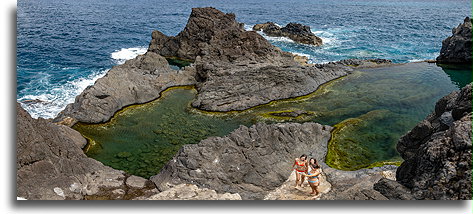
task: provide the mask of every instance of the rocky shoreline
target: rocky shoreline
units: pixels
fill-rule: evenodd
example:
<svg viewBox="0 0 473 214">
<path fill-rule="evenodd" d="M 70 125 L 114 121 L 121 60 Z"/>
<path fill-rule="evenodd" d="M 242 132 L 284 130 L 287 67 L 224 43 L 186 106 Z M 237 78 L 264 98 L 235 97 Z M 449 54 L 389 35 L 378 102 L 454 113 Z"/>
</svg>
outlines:
<svg viewBox="0 0 473 214">
<path fill-rule="evenodd" d="M 305 64 L 295 60 L 294 56 L 272 45 L 255 31 L 244 31 L 242 23 L 236 22 L 234 14 L 226 14 L 214 8 L 194 8 L 186 26 L 177 36 L 169 37 L 158 31 L 154 31 L 147 53 L 113 68 L 93 85 L 88 87 L 51 122 L 43 119 L 34 119 L 17 103 L 17 196 L 32 200 L 110 199 L 163 200 L 195 200 L 302 199 L 300 194 L 288 189 L 291 175 L 290 160 L 303 153 L 318 159 L 322 166 L 327 187 L 321 199 L 326 200 L 443 199 L 471 199 L 471 83 L 466 87 L 443 98 L 437 103 L 435 111 L 398 142 L 398 150 L 406 161 L 399 167 L 389 165 L 354 171 L 345 171 L 334 169 L 325 164 L 327 144 L 331 137 L 332 127 L 315 123 L 302 123 L 257 124 L 250 127 L 241 126 L 225 137 L 210 137 L 197 144 L 185 145 L 163 169 L 160 173 L 148 179 L 126 174 L 122 171 L 113 169 L 85 155 L 81 149 L 87 141 L 77 132 L 69 127 L 78 122 L 99 123 L 109 121 L 118 110 L 130 105 L 144 103 L 159 98 L 161 92 L 172 86 L 195 85 L 198 92 L 192 106 L 203 110 L 222 111 L 242 110 L 277 100 L 301 96 L 314 92 L 321 84 L 351 73 L 353 69 L 392 65 L 391 61 L 380 59 L 365 60 L 351 59 L 325 64 Z M 171 69 L 166 56 L 192 61 L 193 65 L 177 70 Z M 454 37 L 467 31 L 454 29 Z M 469 28 L 465 18 L 465 23 L 456 29 Z M 448 52 L 449 48 L 442 48 L 441 56 Z M 469 23 L 471 47 L 471 19 Z"/>
</svg>

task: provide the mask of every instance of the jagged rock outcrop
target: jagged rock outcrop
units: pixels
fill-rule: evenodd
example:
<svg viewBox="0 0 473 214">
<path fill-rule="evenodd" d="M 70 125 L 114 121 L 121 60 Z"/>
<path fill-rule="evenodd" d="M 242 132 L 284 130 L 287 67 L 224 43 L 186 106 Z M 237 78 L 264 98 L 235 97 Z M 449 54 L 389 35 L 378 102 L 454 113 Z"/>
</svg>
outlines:
<svg viewBox="0 0 473 214">
<path fill-rule="evenodd" d="M 472 197 L 471 179 L 472 169 L 472 96 L 472 85 L 471 83 L 460 90 L 450 94 L 442 98 L 436 103 L 435 111 L 400 139 L 397 146 L 397 149 L 404 161 L 398 169 L 396 175 L 398 183 L 406 188 L 405 193 L 401 195 L 393 193 L 399 189 L 404 187 L 394 184 L 387 185 L 382 183 L 376 187 L 381 193 L 394 199 L 410 197 L 417 199 L 470 200 Z"/>
<path fill-rule="evenodd" d="M 234 14 L 226 14 L 214 8 L 193 8 L 187 26 L 177 36 L 169 37 L 157 31 L 153 31 L 153 38 L 147 51 L 157 53 L 167 57 L 177 57 L 190 60 L 195 60 L 197 87 L 198 92 L 197 99 L 192 103 L 193 107 L 213 111 L 222 111 L 241 110 L 276 100 L 304 95 L 315 91 L 320 84 L 347 74 L 352 70 L 346 66 L 338 65 L 326 66 L 322 68 L 313 66 L 303 66 L 294 60 L 294 55 L 283 51 L 271 44 L 259 34 L 253 31 L 245 31 L 242 24 L 237 22 Z"/>
<path fill-rule="evenodd" d="M 67 127 L 51 123 L 41 118 L 33 119 L 17 102 L 17 160 L 16 164 L 17 172 L 17 197 L 22 197 L 31 200 L 98 199 L 129 199 L 141 196 L 150 196 L 157 192 L 152 182 L 146 179 L 134 176 L 130 176 L 121 171 L 110 168 L 95 160 L 87 157 L 79 147 L 84 139 L 78 139 L 76 134 L 70 135 L 76 131 Z M 67 129 L 66 133 L 62 129 Z"/>
<path fill-rule="evenodd" d="M 275 189 L 286 181 L 291 172 L 291 168 L 294 158 L 311 151 L 313 156 L 322 158 L 326 151 L 326 145 L 329 139 L 332 127 L 311 123 L 298 124 L 294 123 L 272 124 L 257 124 L 250 127 L 241 126 L 225 137 L 210 137 L 197 144 L 185 145 L 161 171 L 158 175 L 151 178 L 160 190 L 166 190 L 168 184 L 175 185 L 185 183 L 194 184 L 199 187 L 213 189 L 220 193 L 237 193 L 244 199 L 262 199 L 271 190 Z"/>
<path fill-rule="evenodd" d="M 296 23 L 290 23 L 283 27 L 282 28 L 272 22 L 268 22 L 263 24 L 257 24 L 253 26 L 253 30 L 258 31 L 262 30 L 267 36 L 280 37 L 286 37 L 291 39 L 296 42 L 303 44 L 314 45 L 318 46 L 322 45 L 322 39 L 313 34 L 309 26 L 304 25 Z"/>
<path fill-rule="evenodd" d="M 440 51 L 440 55 L 435 59 L 440 63 L 463 63 L 472 64 L 472 22 L 470 18 L 466 17 L 463 23 L 452 29 L 452 33 L 453 35 L 449 37 L 442 41 L 442 47 Z"/>
<path fill-rule="evenodd" d="M 232 60 L 238 58 L 244 57 L 248 59 L 261 58 L 270 58 L 278 55 L 287 54 L 272 45 L 265 39 L 256 32 L 249 31 L 245 31 L 243 27 L 243 23 L 240 23 L 235 20 L 235 14 L 230 13 L 226 14 L 212 7 L 204 8 L 193 8 L 185 28 L 176 36 L 167 36 L 157 30 L 153 31 L 151 41 L 148 50 L 150 52 L 154 52 L 166 57 L 176 57 L 194 61 L 199 56 L 209 55 L 220 58 L 217 60 Z"/>
<path fill-rule="evenodd" d="M 72 125 L 77 121 L 89 123 L 99 123 L 108 121 L 116 112 L 126 106 L 133 104 L 145 103 L 160 97 L 160 92 L 172 86 L 189 85 L 195 84 L 195 69 L 192 67 L 186 67 L 177 71 L 170 68 L 168 63 L 165 58 L 153 52 L 149 52 L 127 61 L 121 65 L 115 66 L 103 77 L 97 80 L 94 85 L 86 88 L 81 94 L 77 96 L 74 103 L 68 105 L 54 120 L 54 122 L 62 122 L 65 124 Z"/>
</svg>

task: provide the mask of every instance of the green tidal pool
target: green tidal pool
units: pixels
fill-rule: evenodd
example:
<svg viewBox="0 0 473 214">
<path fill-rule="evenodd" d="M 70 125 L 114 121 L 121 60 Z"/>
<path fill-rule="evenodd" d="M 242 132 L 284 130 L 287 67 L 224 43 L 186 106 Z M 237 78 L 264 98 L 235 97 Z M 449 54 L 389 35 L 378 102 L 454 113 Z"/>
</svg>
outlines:
<svg viewBox="0 0 473 214">
<path fill-rule="evenodd" d="M 302 97 L 277 101 L 238 112 L 219 113 L 202 111 L 192 108 L 190 104 L 195 98 L 197 91 L 191 87 L 174 87 L 163 92 L 161 98 L 146 104 L 128 107 L 117 113 L 111 121 L 101 124 L 77 124 L 73 127 L 90 141 L 85 150 L 87 155 L 109 166 L 143 177 L 149 177 L 158 173 L 161 169 L 178 151 L 185 144 L 197 143 L 211 136 L 223 136 L 242 125 L 249 126 L 258 122 L 270 123 L 283 122 L 306 122 L 311 121 L 334 126 L 326 160 L 329 166 L 344 170 L 353 170 L 390 163 L 400 163 L 401 159 L 395 148 L 398 139 L 426 117 L 432 111 L 437 100 L 472 81 L 471 67 L 440 67 L 434 64 L 422 63 L 412 63 L 379 68 L 359 70 L 350 75 L 330 82 L 320 87 L 316 92 Z M 294 111 L 300 114 L 291 115 Z"/>
</svg>

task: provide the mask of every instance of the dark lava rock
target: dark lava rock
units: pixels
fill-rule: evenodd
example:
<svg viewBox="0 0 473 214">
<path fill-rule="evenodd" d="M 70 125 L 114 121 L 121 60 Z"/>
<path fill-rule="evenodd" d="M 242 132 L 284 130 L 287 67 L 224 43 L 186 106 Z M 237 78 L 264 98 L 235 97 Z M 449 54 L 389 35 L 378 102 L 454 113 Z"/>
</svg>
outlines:
<svg viewBox="0 0 473 214">
<path fill-rule="evenodd" d="M 312 33 L 309 26 L 304 25 L 296 23 L 290 23 L 283 27 L 282 28 L 272 22 L 268 22 L 263 24 L 256 24 L 253 28 L 253 30 L 258 31 L 262 30 L 265 34 L 269 36 L 280 37 L 286 37 L 291 39 L 296 42 L 303 44 L 315 45 L 318 46 L 322 45 L 322 39 L 318 37 Z"/>
<path fill-rule="evenodd" d="M 329 139 L 332 127 L 311 123 L 298 124 L 294 123 L 285 123 L 283 124 L 257 124 L 250 127 L 241 126 L 225 137 L 210 137 L 197 144 L 185 145 L 163 169 L 159 174 L 150 178 L 160 190 L 165 190 L 169 184 L 174 185 L 182 183 L 194 184 L 202 188 L 214 189 L 219 193 L 239 193 L 243 199 L 261 199 L 270 191 L 281 185 L 291 173 L 291 166 L 295 158 L 305 153 L 313 152 L 312 155 L 322 160 L 326 152 L 326 145 Z"/>
<path fill-rule="evenodd" d="M 99 162 L 86 156 L 79 146 L 85 138 L 79 139 L 80 134 L 68 127 L 51 123 L 41 118 L 33 119 L 17 102 L 17 178 L 17 196 L 31 200 L 97 199 L 129 199 L 140 196 L 145 197 L 157 192 L 152 182 L 143 178 L 129 177 L 135 182 L 128 182 L 129 176 L 122 171 L 116 170 L 106 166 Z M 139 186 L 134 183 L 141 181 Z"/>
<path fill-rule="evenodd" d="M 300 96 L 308 94 L 314 91 L 322 84 L 328 81 L 347 74 L 352 70 L 346 66 L 336 65 L 320 68 L 313 66 L 303 66 L 294 60 L 294 56 L 288 52 L 284 52 L 272 45 L 260 35 L 253 31 L 245 31 L 242 24 L 237 22 L 234 14 L 226 14 L 214 8 L 194 8 L 185 29 L 174 37 L 168 37 L 157 31 L 153 32 L 153 37 L 148 52 L 155 52 L 168 57 L 178 57 L 195 61 L 197 86 L 198 91 L 197 98 L 191 106 L 205 110 L 220 111 L 242 110 L 275 100 Z"/>
<path fill-rule="evenodd" d="M 108 121 L 116 112 L 126 106 L 133 104 L 145 103 L 160 97 L 160 92 L 172 86 L 189 85 L 195 84 L 195 69 L 192 67 L 186 67 L 178 71 L 171 69 L 165 58 L 153 52 L 149 52 L 127 61 L 121 65 L 115 66 L 103 77 L 97 80 L 94 85 L 86 88 L 81 94 L 77 96 L 74 103 L 68 105 L 54 120 L 54 122 L 60 122 L 72 118 L 74 121 L 66 123 L 70 126 L 78 121 L 89 123 L 99 123 Z"/>
<path fill-rule="evenodd" d="M 240 23 L 235 20 L 235 14 L 230 13 L 226 14 L 214 8 L 208 7 L 206 8 L 193 8 L 186 26 L 177 36 L 167 36 L 157 30 L 152 32 L 152 39 L 149 46 L 148 51 L 157 53 L 166 57 L 176 57 L 189 60 L 195 60 L 197 56 L 210 55 L 219 56 L 223 55 L 230 59 L 244 56 L 250 59 L 256 57 L 260 58 L 266 55 L 279 55 L 283 53 L 272 45 L 256 32 L 249 31 L 245 31 L 243 27 L 243 23 Z M 212 48 L 217 53 L 209 53 L 208 48 Z"/>
<path fill-rule="evenodd" d="M 442 47 L 440 51 L 440 55 L 435 59 L 440 63 L 465 63 L 472 64 L 472 23 L 470 18 L 466 17 L 463 24 L 458 25 L 457 27 L 452 29 L 452 33 L 453 35 L 445 39 L 442 43 Z"/>
<path fill-rule="evenodd" d="M 393 64 L 391 60 L 385 59 L 344 59 L 346 60 L 342 60 L 334 62 L 329 62 L 329 64 L 337 64 L 342 65 L 355 67 L 360 68 L 368 68 L 384 66 L 391 65 Z"/>
<path fill-rule="evenodd" d="M 397 149 L 404 161 L 398 169 L 396 176 L 398 182 L 410 190 L 412 196 L 404 196 L 419 199 L 465 200 L 472 199 L 471 185 L 472 161 L 471 151 L 472 149 L 472 107 L 471 105 L 472 99 L 471 95 L 472 85 L 471 83 L 458 92 L 454 92 L 440 99 L 435 106 L 435 111 L 400 139 L 397 146 Z M 392 197 L 397 188 L 389 189 L 389 185 L 381 185 L 383 190 L 381 192 L 388 197 Z M 399 199 L 399 196 L 394 197 Z"/>
</svg>

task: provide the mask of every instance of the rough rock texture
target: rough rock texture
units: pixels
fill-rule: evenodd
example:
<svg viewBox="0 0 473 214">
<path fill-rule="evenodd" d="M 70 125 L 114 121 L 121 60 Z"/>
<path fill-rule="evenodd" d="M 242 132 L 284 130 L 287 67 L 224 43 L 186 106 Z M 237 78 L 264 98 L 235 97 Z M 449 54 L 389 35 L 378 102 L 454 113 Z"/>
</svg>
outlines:
<svg viewBox="0 0 473 214">
<path fill-rule="evenodd" d="M 334 64 L 350 66 L 360 68 L 369 68 L 386 66 L 390 65 L 394 65 L 391 60 L 385 59 L 368 59 L 364 60 L 360 59 L 344 59 L 346 60 L 342 60 L 334 62 L 329 62 L 329 64 Z"/>
<path fill-rule="evenodd" d="M 205 188 L 200 188 L 195 185 L 189 184 L 179 184 L 167 190 L 151 196 L 144 198 L 138 198 L 140 201 L 141 199 L 148 200 L 242 200 L 239 194 L 233 194 L 227 193 L 219 194 L 214 190 L 209 189 Z"/>
<path fill-rule="evenodd" d="M 466 17 L 463 24 L 458 25 L 457 27 L 452 29 L 452 33 L 453 35 L 445 39 L 442 43 L 442 47 L 440 51 L 440 55 L 435 59 L 440 63 L 465 63 L 472 64 L 472 22 L 470 18 Z"/>
<path fill-rule="evenodd" d="M 435 111 L 400 139 L 396 147 L 404 161 L 398 169 L 396 176 L 398 182 L 410 190 L 413 196 L 402 196 L 405 197 L 412 197 L 416 199 L 469 200 L 472 198 L 471 178 L 472 168 L 472 150 L 472 110 L 471 101 L 472 85 L 471 83 L 458 92 L 454 92 L 442 98 L 436 103 Z M 380 185 L 381 193 L 391 197 L 398 187 L 392 188 L 388 185 Z"/>
<path fill-rule="evenodd" d="M 77 141 L 84 140 L 68 134 L 75 131 L 69 128 L 51 123 L 43 119 L 33 119 L 17 102 L 17 196 L 25 198 L 29 200 L 53 200 L 76 199 L 128 199 L 140 196 L 149 196 L 156 192 L 155 186 L 148 180 L 141 178 L 144 184 L 139 186 L 133 185 L 129 185 L 128 179 L 133 178 L 121 171 L 110 168 L 95 160 L 87 157 L 82 151 Z M 63 129 L 70 129 L 64 132 Z"/>
<path fill-rule="evenodd" d="M 275 189 L 285 182 L 291 173 L 291 168 L 294 158 L 310 151 L 319 159 L 323 158 L 326 151 L 326 145 L 329 139 L 332 127 L 311 123 L 298 124 L 294 123 L 272 124 L 257 124 L 250 127 L 241 126 L 225 137 L 211 137 L 197 144 L 185 145 L 163 169 L 158 175 L 152 177 L 151 179 L 161 191 L 167 189 L 169 184 L 173 185 L 185 183 L 198 185 L 198 187 L 214 189 L 219 193 L 238 193 L 244 199 L 263 199 L 268 192 Z"/>
<path fill-rule="evenodd" d="M 253 31 L 245 31 L 242 24 L 237 22 L 234 14 L 226 14 L 214 8 L 193 8 L 186 27 L 177 36 L 169 37 L 157 31 L 153 31 L 152 38 L 148 51 L 153 52 L 169 57 L 176 57 L 195 61 L 198 96 L 196 100 L 192 105 L 203 110 L 218 111 L 242 110 L 275 100 L 305 95 L 314 91 L 323 83 L 341 76 L 346 75 L 352 70 L 346 66 L 334 65 L 320 67 L 310 66 L 304 66 L 294 60 L 294 56 L 288 52 L 284 52 L 271 44 L 259 34 Z"/>
<path fill-rule="evenodd" d="M 157 30 L 152 32 L 152 38 L 148 50 L 150 52 L 154 52 L 166 57 L 176 57 L 194 61 L 198 56 L 211 55 L 223 58 L 225 57 L 231 60 L 235 58 L 244 56 L 249 59 L 256 58 L 260 58 L 266 55 L 280 55 L 284 53 L 276 48 L 256 32 L 249 31 L 245 31 L 242 23 L 238 23 L 235 19 L 235 14 L 230 13 L 226 14 L 214 8 L 209 7 L 205 8 L 193 8 L 186 26 L 177 36 L 167 36 Z"/>
<path fill-rule="evenodd" d="M 323 164 L 324 171 L 327 177 L 327 181 L 331 183 L 332 187 L 330 192 L 321 196 L 321 200 L 388 200 L 385 196 L 373 189 L 374 184 L 383 178 L 394 179 L 394 175 L 397 167 L 395 166 L 388 165 L 381 167 L 377 167 L 370 169 L 364 169 L 353 171 L 344 171 L 331 168 Z"/>
<path fill-rule="evenodd" d="M 117 111 L 128 105 L 143 103 L 159 98 L 160 92 L 171 86 L 188 85 L 195 84 L 195 69 L 192 67 L 186 67 L 178 71 L 172 70 L 164 57 L 152 52 L 148 52 L 113 68 L 103 77 L 97 80 L 94 85 L 86 88 L 76 99 L 74 103 L 70 104 L 55 118 L 54 122 L 66 121 L 73 117 L 72 122 L 64 123 L 68 125 L 77 121 L 89 123 L 99 123 L 108 121 L 114 114 Z"/>
<path fill-rule="evenodd" d="M 267 103 L 274 100 L 296 97 L 309 94 L 313 92 L 322 84 L 329 81 L 348 74 L 352 70 L 346 66 L 331 64 L 318 67 L 314 66 L 303 66 L 297 63 L 285 64 L 279 65 L 271 62 L 254 64 L 246 63 L 236 64 L 230 63 L 226 64 L 221 62 L 214 63 L 210 61 L 202 62 L 203 67 L 197 67 L 199 76 L 202 81 L 197 84 L 198 95 L 196 100 L 192 103 L 193 107 L 213 111 L 220 111 L 243 110 L 255 106 Z M 197 61 L 196 66 L 201 65 Z"/>
<path fill-rule="evenodd" d="M 309 26 L 304 25 L 296 23 L 290 23 L 283 27 L 282 28 L 272 22 L 268 22 L 263 24 L 256 24 L 253 28 L 253 30 L 258 31 L 262 30 L 265 34 L 269 36 L 280 37 L 286 37 L 291 39 L 296 42 L 303 44 L 315 45 L 318 46 L 322 45 L 322 39 L 318 37 L 312 33 Z"/>
</svg>

